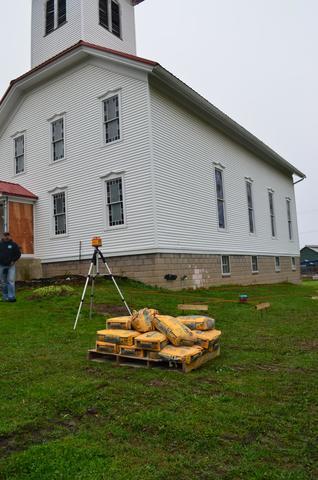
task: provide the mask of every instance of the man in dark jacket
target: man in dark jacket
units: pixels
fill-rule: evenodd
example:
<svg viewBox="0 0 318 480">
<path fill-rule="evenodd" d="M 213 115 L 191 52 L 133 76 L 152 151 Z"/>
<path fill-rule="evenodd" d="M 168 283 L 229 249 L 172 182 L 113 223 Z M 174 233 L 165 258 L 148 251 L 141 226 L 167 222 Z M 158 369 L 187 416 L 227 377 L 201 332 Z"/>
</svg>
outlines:
<svg viewBox="0 0 318 480">
<path fill-rule="evenodd" d="M 16 301 L 15 292 L 15 263 L 21 256 L 21 252 L 19 246 L 13 241 L 9 232 L 5 232 L 2 237 L 0 244 L 0 283 L 2 287 L 2 297 L 3 301 L 14 302 Z"/>
</svg>

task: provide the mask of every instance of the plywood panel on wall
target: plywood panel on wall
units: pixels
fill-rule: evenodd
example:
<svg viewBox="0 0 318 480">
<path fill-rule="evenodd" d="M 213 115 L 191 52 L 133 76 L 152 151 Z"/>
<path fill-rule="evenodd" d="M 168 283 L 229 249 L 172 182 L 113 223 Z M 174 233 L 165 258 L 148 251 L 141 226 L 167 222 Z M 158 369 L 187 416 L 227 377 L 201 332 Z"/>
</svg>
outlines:
<svg viewBox="0 0 318 480">
<path fill-rule="evenodd" d="M 34 239 L 33 216 L 33 205 L 24 203 L 14 202 L 9 201 L 9 224 L 10 232 L 12 236 L 14 241 L 21 247 L 22 253 L 27 254 L 34 254 Z"/>
</svg>

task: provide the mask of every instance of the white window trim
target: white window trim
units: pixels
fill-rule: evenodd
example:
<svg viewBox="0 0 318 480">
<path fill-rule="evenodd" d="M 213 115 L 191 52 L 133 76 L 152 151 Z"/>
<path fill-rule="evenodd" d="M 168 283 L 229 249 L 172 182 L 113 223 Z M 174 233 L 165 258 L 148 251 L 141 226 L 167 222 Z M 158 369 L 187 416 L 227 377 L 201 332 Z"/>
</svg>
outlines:
<svg viewBox="0 0 318 480">
<path fill-rule="evenodd" d="M 26 130 L 21 131 L 15 133 L 15 134 L 11 136 L 12 140 L 12 148 L 13 168 L 13 175 L 14 177 L 18 177 L 27 173 L 27 153 L 26 155 L 27 149 L 27 139 Z M 16 172 L 16 167 L 15 146 L 15 140 L 21 136 L 25 137 L 24 138 L 24 168 L 23 172 L 17 173 Z"/>
<path fill-rule="evenodd" d="M 117 3 L 119 7 L 119 11 L 120 31 L 120 36 L 117 35 L 113 33 L 112 28 L 112 0 L 108 0 L 108 28 L 101 24 L 100 22 L 100 18 L 98 18 L 98 25 L 105 30 L 106 30 L 120 40 L 123 41 L 123 25 L 122 8 L 120 3 L 118 0 L 114 0 L 114 3 Z M 99 12 L 98 10 L 98 14 L 99 16 Z"/>
<path fill-rule="evenodd" d="M 222 276 L 225 277 L 230 277 L 231 275 L 231 257 L 228 255 L 221 255 L 221 268 Z M 228 257 L 229 261 L 229 273 L 226 272 L 226 274 L 223 270 L 223 257 Z"/>
<path fill-rule="evenodd" d="M 267 198 L 269 215 L 270 225 L 270 235 L 273 240 L 279 239 L 278 238 L 277 224 L 276 217 L 276 209 L 275 192 L 272 188 L 268 188 L 267 191 Z M 272 235 L 271 215 L 269 199 L 269 196 L 270 192 L 273 196 L 273 202 L 274 220 L 274 224 L 275 236 Z"/>
<path fill-rule="evenodd" d="M 277 273 L 281 272 L 281 257 L 279 256 L 275 256 L 274 259 L 275 268 L 275 272 Z M 276 263 L 276 262 L 276 258 L 279 258 L 279 268 Z"/>
<path fill-rule="evenodd" d="M 127 219 L 126 198 L 125 172 L 125 171 L 116 172 L 112 171 L 100 177 L 102 183 L 102 187 L 104 218 L 104 231 L 111 231 L 116 230 L 127 229 L 128 227 Z M 121 178 L 122 184 L 123 199 L 124 217 L 124 224 L 111 226 L 109 223 L 109 213 L 107 199 L 107 182 L 117 178 Z"/>
<path fill-rule="evenodd" d="M 294 242 L 294 225 L 292 213 L 292 201 L 290 197 L 286 197 L 285 199 L 286 205 L 287 224 L 287 228 L 288 238 L 289 242 Z M 291 231 L 291 237 L 290 239 L 289 232 L 289 221 L 288 214 L 287 203 L 289 203 L 290 213 Z"/>
<path fill-rule="evenodd" d="M 68 0 L 66 0 L 66 20 L 63 24 L 59 25 L 58 24 L 58 0 L 54 0 L 54 28 L 51 32 L 47 33 L 46 32 L 46 10 L 47 0 L 43 0 L 43 37 L 47 37 L 48 36 L 60 28 L 67 24 L 68 20 L 67 21 L 68 15 L 67 16 L 68 9 L 67 11 L 68 4 Z"/>
<path fill-rule="evenodd" d="M 52 117 L 51 117 L 47 120 L 49 125 L 49 162 L 51 165 L 60 163 L 61 162 L 66 160 L 67 158 L 67 144 L 66 140 L 67 134 L 66 113 L 67 112 L 63 112 L 59 114 L 56 114 Z M 62 118 L 63 118 L 64 141 L 64 157 L 60 159 L 56 160 L 54 160 L 53 148 L 53 142 L 52 133 L 53 135 L 52 125 L 53 123 Z"/>
<path fill-rule="evenodd" d="M 259 257 L 256 255 L 252 255 L 251 258 L 251 268 L 252 274 L 258 274 L 259 272 Z M 254 270 L 253 267 L 253 257 L 256 257 L 257 259 L 257 270 Z"/>
<path fill-rule="evenodd" d="M 123 125 L 122 102 L 122 88 L 118 89 L 110 90 L 104 94 L 98 97 L 101 105 L 101 148 L 109 147 L 108 148 L 119 143 L 123 142 L 124 138 L 123 129 Z M 107 99 L 117 95 L 118 95 L 119 109 L 119 118 L 120 138 L 111 142 L 107 143 L 106 142 L 105 128 L 104 115 L 104 106 L 103 102 Z"/>
<path fill-rule="evenodd" d="M 253 183 L 254 183 L 253 179 L 249 177 L 245 177 L 245 185 L 246 197 L 247 205 L 248 223 L 248 227 L 249 235 L 253 237 L 256 237 L 257 235 L 256 220 L 255 211 L 254 192 Z M 247 194 L 247 184 L 248 182 L 251 186 L 252 205 L 253 215 L 253 220 L 254 232 L 250 232 L 249 217 L 249 208 Z"/>
<path fill-rule="evenodd" d="M 219 232 L 228 233 L 229 230 L 228 225 L 227 204 L 226 195 L 226 189 L 225 170 L 225 166 L 220 163 L 214 162 L 213 163 L 213 170 L 214 184 L 215 194 L 216 210 L 217 228 Z M 216 178 L 216 170 L 218 170 L 222 172 L 223 193 L 224 215 L 225 224 L 225 228 L 221 228 L 219 225 L 218 203 L 217 191 Z"/>
<path fill-rule="evenodd" d="M 291 265 L 292 271 L 297 271 L 297 268 L 296 257 L 291 257 Z M 295 265 L 293 264 L 293 260 L 294 258 Z"/>
<path fill-rule="evenodd" d="M 50 211 L 50 239 L 55 240 L 62 238 L 65 238 L 69 236 L 68 205 L 68 187 L 66 186 L 58 186 L 48 192 L 49 193 Z M 61 193 L 64 192 L 65 194 L 65 204 L 66 226 L 66 233 L 64 234 L 56 235 L 55 232 L 54 214 L 53 197 L 56 194 Z"/>
</svg>

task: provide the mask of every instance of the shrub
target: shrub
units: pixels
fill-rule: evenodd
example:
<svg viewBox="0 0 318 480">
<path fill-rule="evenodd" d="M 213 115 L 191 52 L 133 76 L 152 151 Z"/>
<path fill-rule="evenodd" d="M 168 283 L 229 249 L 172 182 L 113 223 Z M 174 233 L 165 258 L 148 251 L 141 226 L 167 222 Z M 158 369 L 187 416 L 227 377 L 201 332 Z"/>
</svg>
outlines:
<svg viewBox="0 0 318 480">
<path fill-rule="evenodd" d="M 35 290 L 34 291 L 32 297 L 35 298 L 42 298 L 58 296 L 68 296 L 73 294 L 75 289 L 70 286 L 62 285 L 59 286 L 48 286 L 39 288 Z"/>
</svg>

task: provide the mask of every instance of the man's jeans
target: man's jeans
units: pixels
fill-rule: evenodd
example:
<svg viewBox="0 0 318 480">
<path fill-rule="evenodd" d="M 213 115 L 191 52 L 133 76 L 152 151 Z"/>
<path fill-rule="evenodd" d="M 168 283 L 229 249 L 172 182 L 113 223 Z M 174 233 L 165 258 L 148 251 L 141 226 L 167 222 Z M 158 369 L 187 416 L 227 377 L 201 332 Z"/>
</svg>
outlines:
<svg viewBox="0 0 318 480">
<path fill-rule="evenodd" d="M 7 301 L 8 300 L 14 300 L 15 298 L 15 277 L 16 269 L 15 265 L 11 266 L 4 266 L 0 265 L 0 284 L 2 288 L 2 294 L 3 300 Z"/>
</svg>

